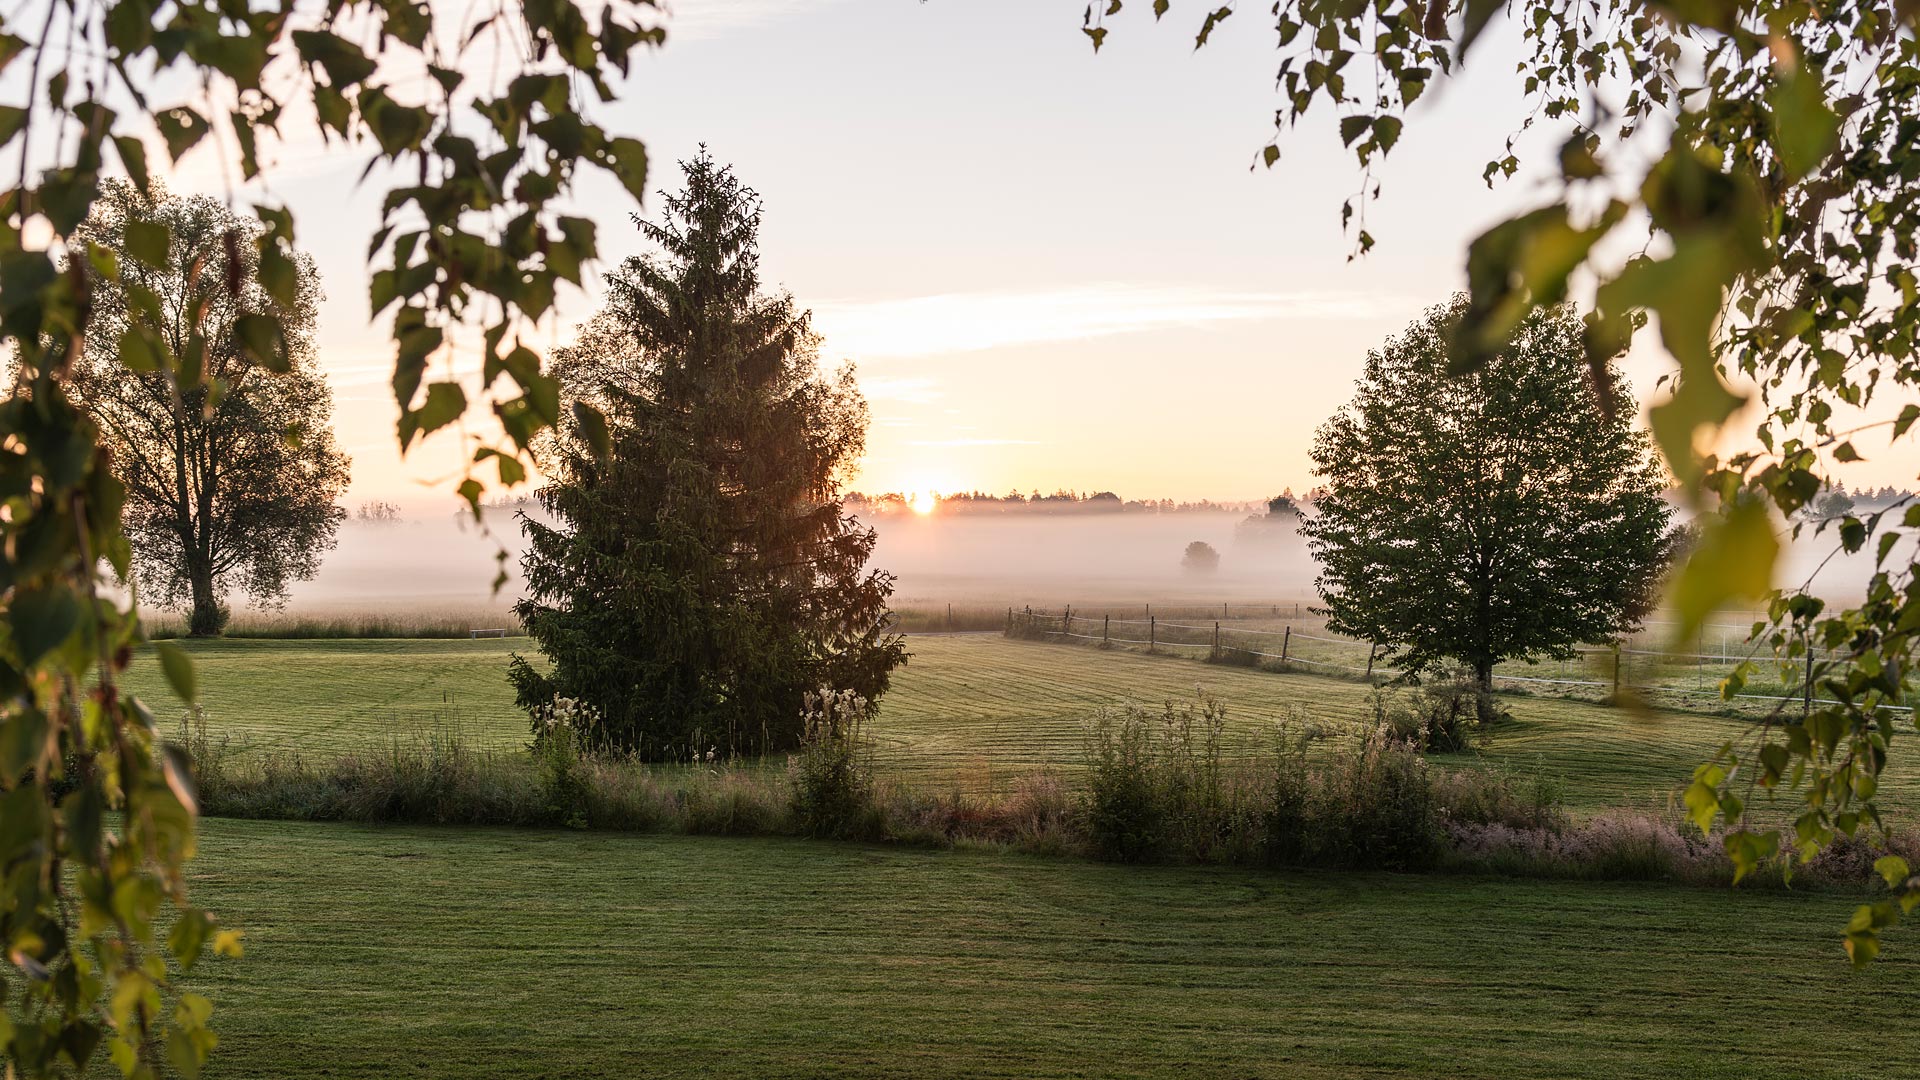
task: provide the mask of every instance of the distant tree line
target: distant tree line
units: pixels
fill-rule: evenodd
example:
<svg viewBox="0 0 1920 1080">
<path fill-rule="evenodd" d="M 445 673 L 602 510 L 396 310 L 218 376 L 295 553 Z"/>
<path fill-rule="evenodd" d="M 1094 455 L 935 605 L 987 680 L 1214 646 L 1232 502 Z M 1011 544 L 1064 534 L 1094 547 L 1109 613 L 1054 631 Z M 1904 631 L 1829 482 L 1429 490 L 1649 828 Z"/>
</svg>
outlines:
<svg viewBox="0 0 1920 1080">
<path fill-rule="evenodd" d="M 1220 502 L 1211 500 L 1177 501 L 1170 499 L 1127 500 L 1109 490 L 1085 494 L 1061 489 L 1049 494 L 1037 490 L 1025 495 L 1016 489 L 1000 496 L 978 491 L 933 495 L 937 514 L 1007 514 L 1242 513 L 1267 509 L 1266 501 Z M 874 495 L 853 491 L 844 496 L 848 508 L 865 517 L 915 512 L 911 495 L 895 492 Z"/>
</svg>

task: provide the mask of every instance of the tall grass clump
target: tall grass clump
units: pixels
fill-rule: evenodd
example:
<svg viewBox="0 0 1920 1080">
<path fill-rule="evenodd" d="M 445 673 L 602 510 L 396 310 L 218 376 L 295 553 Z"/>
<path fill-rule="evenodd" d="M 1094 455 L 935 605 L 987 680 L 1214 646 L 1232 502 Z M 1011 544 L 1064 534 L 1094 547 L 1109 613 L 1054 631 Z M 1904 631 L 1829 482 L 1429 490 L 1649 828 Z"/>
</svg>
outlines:
<svg viewBox="0 0 1920 1080">
<path fill-rule="evenodd" d="M 590 803 L 582 758 L 583 733 L 599 729 L 597 711 L 588 703 L 557 695 L 552 701 L 531 711 L 534 739 L 531 749 L 549 819 L 570 828 L 583 829 L 589 825 L 588 811 Z"/>
<path fill-rule="evenodd" d="M 1393 736 L 1390 730 L 1379 726 L 1320 761 L 1310 760 L 1307 750 L 1315 736 L 1311 730 L 1292 737 L 1283 732 L 1275 762 L 1271 808 L 1267 821 L 1266 848 L 1271 858 L 1281 862 L 1313 865 L 1358 866 L 1403 870 L 1428 868 L 1437 861 L 1443 845 L 1443 809 L 1428 764 L 1415 746 Z"/>
<path fill-rule="evenodd" d="M 1202 692 L 1195 701 L 1178 705 L 1169 702 L 1156 714 L 1136 705 L 1098 712 L 1087 730 L 1087 777 L 1082 806 L 1090 845 L 1100 857 L 1120 861 L 1145 861 L 1169 858 L 1232 862 L 1226 851 L 1248 844 L 1253 817 L 1240 774 L 1224 763 L 1221 740 L 1227 715 L 1223 703 Z"/>
<path fill-rule="evenodd" d="M 823 688 L 805 693 L 802 717 L 804 728 L 802 749 L 790 759 L 789 772 L 795 817 L 810 835 L 844 838 L 876 838 L 885 832 L 876 810 L 870 748 L 863 734 L 872 712 L 872 702 L 855 691 Z"/>
<path fill-rule="evenodd" d="M 1376 689 L 1368 698 L 1375 724 L 1387 728 L 1394 740 L 1433 754 L 1462 752 L 1490 737 L 1492 726 L 1502 717 L 1490 694 L 1462 670 L 1445 671 L 1414 686 L 1397 690 Z"/>
</svg>

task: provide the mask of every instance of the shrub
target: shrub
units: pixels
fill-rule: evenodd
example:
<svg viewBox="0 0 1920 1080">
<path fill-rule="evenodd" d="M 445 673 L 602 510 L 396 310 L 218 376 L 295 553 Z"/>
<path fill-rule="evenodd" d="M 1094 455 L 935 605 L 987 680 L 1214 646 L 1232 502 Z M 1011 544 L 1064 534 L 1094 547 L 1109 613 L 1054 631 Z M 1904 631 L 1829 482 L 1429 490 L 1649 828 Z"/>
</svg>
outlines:
<svg viewBox="0 0 1920 1080">
<path fill-rule="evenodd" d="M 600 726 L 597 711 L 589 704 L 557 695 L 550 702 L 533 710 L 534 742 L 531 749 L 538 773 L 548 821 L 581 830 L 588 826 L 588 806 L 587 785 L 582 774 L 581 744 L 584 732 L 597 731 Z"/>
<path fill-rule="evenodd" d="M 1531 780 L 1521 781 L 1503 773 L 1468 769 L 1449 771 L 1430 768 L 1416 748 L 1383 723 L 1356 740 L 1339 740 L 1326 752 L 1314 754 L 1314 744 L 1329 740 L 1330 731 L 1295 717 L 1280 727 L 1263 824 L 1262 847 L 1269 861 L 1285 864 L 1368 867 L 1409 870 L 1431 867 L 1443 858 L 1452 822 L 1495 823 L 1511 828 L 1553 828 L 1565 822 L 1557 785 Z"/>
<path fill-rule="evenodd" d="M 1439 853 L 1442 837 L 1439 807 L 1426 761 L 1415 748 L 1392 738 L 1382 729 L 1373 729 L 1352 752 L 1335 758 L 1324 774 L 1314 815 L 1324 861 L 1339 865 L 1373 866 L 1390 869 L 1418 869 L 1433 864 Z"/>
<path fill-rule="evenodd" d="M 1497 768 L 1459 768 L 1448 770 L 1435 770 L 1430 776 L 1441 811 L 1449 823 L 1480 824 L 1497 823 L 1517 828 L 1560 830 L 1568 824 L 1562 783 L 1539 773 L 1521 777 Z"/>
<path fill-rule="evenodd" d="M 1104 709 L 1097 713 L 1088 731 L 1088 774 L 1084 801 L 1086 820 L 1094 850 L 1100 857 L 1121 861 L 1142 861 L 1158 853 L 1165 828 L 1164 807 L 1159 797 L 1155 738 L 1144 713 L 1130 705 L 1117 715 Z"/>
<path fill-rule="evenodd" d="M 1229 646 L 1221 646 L 1211 650 L 1205 658 L 1205 662 L 1220 665 L 1253 668 L 1260 667 L 1264 658 L 1257 651 Z"/>
<path fill-rule="evenodd" d="M 1157 716 L 1131 703 L 1117 713 L 1103 709 L 1088 727 L 1088 779 L 1083 804 L 1090 844 L 1100 857 L 1120 861 L 1142 861 L 1170 856 L 1202 860 L 1219 859 L 1224 849 L 1247 843 L 1251 818 L 1242 787 L 1223 765 L 1221 738 L 1225 724 L 1225 706 L 1202 692 L 1195 702 L 1177 706 L 1169 701 Z"/>
<path fill-rule="evenodd" d="M 870 753 L 862 734 L 872 703 L 854 690 L 823 689 L 805 694 L 803 746 L 789 763 L 795 817 L 809 835 L 839 837 L 877 837 L 882 831 L 874 810 Z"/>
<path fill-rule="evenodd" d="M 1703 838 L 1697 830 L 1680 828 L 1676 824 L 1636 815 L 1620 813 L 1602 815 L 1584 823 L 1556 828 L 1524 827 L 1501 822 L 1461 822 L 1448 827 L 1449 862 L 1461 868 L 1517 875 L 1606 880 L 1675 880 L 1699 882 L 1731 879 L 1731 867 L 1718 840 Z"/>
<path fill-rule="evenodd" d="M 1491 698 L 1466 672 L 1452 670 L 1401 691 L 1376 690 L 1369 698 L 1376 725 L 1385 727 L 1391 738 L 1423 751 L 1441 753 L 1466 751 L 1477 739 L 1484 740 L 1500 715 Z"/>
</svg>

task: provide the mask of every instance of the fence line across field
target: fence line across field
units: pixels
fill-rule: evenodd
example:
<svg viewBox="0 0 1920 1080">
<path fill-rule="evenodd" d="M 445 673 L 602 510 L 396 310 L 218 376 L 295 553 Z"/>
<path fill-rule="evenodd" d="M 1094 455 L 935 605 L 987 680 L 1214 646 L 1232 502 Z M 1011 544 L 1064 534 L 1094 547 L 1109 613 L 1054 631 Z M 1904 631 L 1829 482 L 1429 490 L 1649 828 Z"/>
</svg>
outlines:
<svg viewBox="0 0 1920 1080">
<path fill-rule="evenodd" d="M 1159 628 L 1184 629 L 1202 632 L 1294 639 L 1359 648 L 1368 643 L 1352 639 L 1321 636 L 1294 629 L 1267 630 L 1227 626 L 1220 624 L 1201 625 L 1151 619 L 1120 619 L 1105 615 L 1085 616 L 1068 613 L 1023 608 L 1011 614 L 1032 619 L 1096 619 L 1115 626 L 1155 626 Z M 1687 660 L 1728 662 L 1760 658 L 1753 652 L 1743 656 L 1729 652 L 1711 653 L 1622 648 L 1583 648 L 1575 650 L 1582 656 L 1611 656 L 1616 655 L 1653 657 L 1671 661 Z M 1150 642 L 1129 640 L 1130 643 L 1207 647 L 1208 643 L 1165 641 Z M 1816 659 L 1827 660 L 1834 658 L 1831 651 L 1816 655 Z M 1521 681 L 1541 681 L 1518 676 L 1495 676 Z M 1099 635 L 1072 635 L 1097 640 Z M 1263 655 L 1274 655 L 1251 650 L 1239 650 Z M 1275 658 L 1295 659 L 1288 656 Z"/>
<path fill-rule="evenodd" d="M 1077 617 L 1089 622 L 1099 619 L 1101 634 L 1074 633 L 1072 609 L 1059 612 L 1008 608 L 1008 629 L 1012 629 L 1016 616 L 1047 636 L 1160 648 L 1220 650 L 1318 668 L 1385 676 L 1399 676 L 1404 670 L 1376 666 L 1372 661 L 1377 646 L 1361 641 L 1310 634 L 1286 627 L 1278 631 L 1159 621 L 1153 616 L 1143 619 L 1116 619 L 1109 615 Z M 1719 690 L 1620 681 L 1619 673 L 1622 656 L 1643 656 L 1669 661 L 1714 661 L 1722 663 L 1757 658 L 1750 652 L 1746 657 L 1619 648 L 1576 649 L 1578 657 L 1612 657 L 1615 661 L 1615 680 L 1607 681 L 1511 675 L 1495 671 L 1491 677 L 1498 682 L 1618 690 L 1709 697 L 1726 700 Z M 1301 657 L 1290 649 L 1294 639 L 1351 648 L 1367 647 L 1371 653 L 1366 667 Z M 1808 695 L 1805 684 L 1792 695 L 1736 693 L 1735 700 L 1835 704 L 1842 702 Z M 1222 633 L 1282 639 L 1282 651 L 1278 653 L 1221 643 Z M 1211 633 L 1212 641 L 1180 641 L 1160 638 L 1158 632 L 1162 628 Z M 1112 636 L 1112 626 L 1147 626 L 1149 635 L 1144 639 Z M 1882 711 L 1913 712 L 1912 706 L 1882 705 L 1875 708 Z M 1045 629 L 1036 623 L 1059 620 L 1060 630 Z"/>
</svg>

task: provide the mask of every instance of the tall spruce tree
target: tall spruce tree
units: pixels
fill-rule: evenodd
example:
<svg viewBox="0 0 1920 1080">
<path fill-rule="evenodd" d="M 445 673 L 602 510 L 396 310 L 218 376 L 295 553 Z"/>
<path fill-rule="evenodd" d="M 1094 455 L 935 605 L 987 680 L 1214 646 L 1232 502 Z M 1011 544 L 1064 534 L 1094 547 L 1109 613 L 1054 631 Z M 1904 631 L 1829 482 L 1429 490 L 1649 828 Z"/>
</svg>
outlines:
<svg viewBox="0 0 1920 1080">
<path fill-rule="evenodd" d="M 1583 347 L 1581 319 L 1568 307 L 1539 309 L 1526 316 L 1505 348 L 1472 373 L 1452 375 L 1454 330 L 1467 307 L 1464 295 L 1428 311 L 1369 358 L 1354 399 L 1319 428 L 1312 451 L 1316 473 L 1327 485 L 1303 531 L 1323 568 L 1319 583 L 1332 628 L 1384 646 L 1386 658 L 1416 672 L 1448 659 L 1469 666 L 1482 689 L 1490 688 L 1493 665 L 1506 659 L 1569 657 L 1577 644 L 1605 641 L 1634 628 L 1678 541 L 1661 495 L 1666 482 L 1646 436 L 1633 427 L 1630 413 L 1606 413 Z M 1608 366 L 1610 400 L 1631 401 L 1623 379 Z"/>
<path fill-rule="evenodd" d="M 818 337 L 789 294 L 762 294 L 758 269 L 759 198 L 703 150 L 683 167 L 685 189 L 667 197 L 661 221 L 634 220 L 657 252 L 629 259 L 610 278 L 610 304 L 555 361 L 564 394 L 606 416 L 578 410 L 553 436 L 540 503 L 552 522 L 521 514 L 529 544 L 522 561 L 529 592 L 516 611 L 552 666 L 546 672 L 516 656 L 510 673 L 521 705 L 534 709 L 559 695 L 590 703 L 597 715 L 590 741 L 659 758 L 720 751 L 752 755 L 791 747 L 801 738 L 802 694 L 823 687 L 854 691 L 876 702 L 905 653 L 901 638 L 886 628 L 892 575 L 866 569 L 876 536 L 843 511 L 839 486 L 863 449 L 868 412 L 848 366 L 829 379 L 818 372 Z"/>
</svg>

